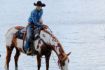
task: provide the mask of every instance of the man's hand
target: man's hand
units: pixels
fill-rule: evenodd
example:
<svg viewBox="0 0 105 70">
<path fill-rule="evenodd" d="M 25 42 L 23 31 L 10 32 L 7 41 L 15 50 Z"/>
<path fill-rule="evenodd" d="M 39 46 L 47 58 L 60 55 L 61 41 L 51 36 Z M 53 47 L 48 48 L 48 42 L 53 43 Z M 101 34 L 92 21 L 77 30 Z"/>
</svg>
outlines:
<svg viewBox="0 0 105 70">
<path fill-rule="evenodd" d="M 49 27 L 47 25 L 43 25 L 43 29 L 47 29 Z"/>
</svg>

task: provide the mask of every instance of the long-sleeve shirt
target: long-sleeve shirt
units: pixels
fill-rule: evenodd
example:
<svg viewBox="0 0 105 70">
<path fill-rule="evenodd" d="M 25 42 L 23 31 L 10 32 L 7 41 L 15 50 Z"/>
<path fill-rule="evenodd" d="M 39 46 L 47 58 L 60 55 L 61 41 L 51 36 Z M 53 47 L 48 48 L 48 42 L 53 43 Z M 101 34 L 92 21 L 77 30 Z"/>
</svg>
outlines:
<svg viewBox="0 0 105 70">
<path fill-rule="evenodd" d="M 43 14 L 43 10 L 37 11 L 39 10 L 34 9 L 31 13 L 30 18 L 29 16 L 28 22 L 35 25 L 35 26 L 40 27 L 42 26 L 39 22 Z"/>
</svg>

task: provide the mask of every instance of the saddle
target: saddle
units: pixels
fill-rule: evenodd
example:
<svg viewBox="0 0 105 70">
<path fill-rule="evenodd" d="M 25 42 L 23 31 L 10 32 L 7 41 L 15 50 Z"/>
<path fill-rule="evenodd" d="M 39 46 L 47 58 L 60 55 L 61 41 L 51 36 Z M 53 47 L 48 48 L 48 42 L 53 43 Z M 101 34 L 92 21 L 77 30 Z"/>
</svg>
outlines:
<svg viewBox="0 0 105 70">
<path fill-rule="evenodd" d="M 19 26 L 14 27 L 18 30 L 15 34 L 18 39 L 20 39 L 24 40 L 26 37 L 27 31 L 27 27 Z M 32 39 L 35 40 L 39 37 L 38 34 L 35 38 L 34 36 L 36 33 L 40 34 L 40 30 L 39 29 L 35 29 L 35 27 L 33 31 L 33 35 Z"/>
<path fill-rule="evenodd" d="M 18 39 L 20 39 L 24 40 L 26 36 L 26 27 L 20 26 L 19 26 L 14 27 L 18 30 L 15 34 Z"/>
<path fill-rule="evenodd" d="M 14 27 L 18 30 L 15 34 L 16 38 L 23 40 L 23 45 L 24 45 L 24 42 L 26 38 L 27 32 L 27 27 L 19 26 Z M 39 35 L 36 37 L 34 37 L 36 32 L 40 32 L 35 29 L 33 34 L 33 38 L 32 36 L 30 44 L 30 49 L 31 53 L 27 55 L 37 54 L 39 52 L 35 51 L 35 50 L 33 41 L 37 39 L 38 37 L 39 39 Z M 24 46 L 23 46 L 23 49 L 25 53 L 24 47 L 25 48 Z"/>
</svg>

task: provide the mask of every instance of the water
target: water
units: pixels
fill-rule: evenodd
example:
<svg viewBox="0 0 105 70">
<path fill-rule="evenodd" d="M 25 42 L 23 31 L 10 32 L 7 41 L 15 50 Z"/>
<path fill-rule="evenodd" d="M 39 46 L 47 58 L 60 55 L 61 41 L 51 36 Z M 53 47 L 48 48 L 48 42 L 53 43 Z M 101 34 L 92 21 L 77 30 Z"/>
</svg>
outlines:
<svg viewBox="0 0 105 70">
<path fill-rule="evenodd" d="M 59 26 L 59 28 L 56 27 L 58 26 L 53 26 L 56 28 L 55 35 L 57 35 L 58 39 L 60 40 L 63 45 L 66 52 L 70 52 L 70 51 L 72 52 L 70 56 L 69 57 L 70 59 L 69 70 L 78 70 L 76 69 L 81 70 L 104 70 L 105 68 L 105 50 L 104 52 L 105 44 L 105 24 L 73 24 L 68 26 L 64 26 L 63 24 Z M 33 70 L 37 69 L 36 61 L 36 57 L 32 56 L 27 56 L 23 54 L 22 54 L 19 59 L 19 70 L 21 69 L 26 70 Z M 0 51 L 1 56 L 2 55 L 0 59 L 0 68 L 3 70 L 4 61 L 6 52 L 5 51 L 5 47 L 4 42 L 6 41 L 2 42 L 1 40 L 2 43 Z M 51 57 L 50 64 L 50 70 L 56 69 L 54 70 L 59 70 L 59 67 L 57 65 L 57 60 L 53 60 L 58 58 L 56 56 L 54 53 L 54 51 Z M 13 57 L 15 52 L 15 50 L 14 50 L 11 60 L 10 65 L 10 69 L 12 70 L 14 67 L 14 61 Z M 41 70 L 45 70 L 45 61 L 43 57 L 42 59 L 42 63 Z M 4 40 L 4 35 L 2 35 L 2 36 Z"/>
<path fill-rule="evenodd" d="M 63 1 L 59 0 L 56 2 L 53 0 L 49 0 L 51 1 L 43 1 L 48 5 L 43 9 L 45 10 L 43 20 L 44 18 L 44 23 L 48 25 L 57 37 L 64 47 L 65 53 L 72 52 L 70 56 L 69 55 L 70 61 L 69 66 L 69 70 L 105 70 L 105 28 L 105 18 L 104 14 L 105 10 L 104 9 L 105 7 L 104 0 L 98 1 L 100 0 L 73 0 Z M 1 0 L 0 5 L 1 10 L 0 11 L 0 56 L 1 54 L 0 61 L 0 70 L 4 70 L 5 58 L 6 53 L 5 42 L 5 34 L 10 27 L 12 27 L 16 25 L 21 25 L 26 26 L 27 24 L 27 19 L 29 15 L 31 10 L 33 9 L 33 5 L 31 4 L 35 1 L 33 0 L 27 1 L 23 1 L 19 2 L 16 0 L 7 1 L 5 0 Z M 36 57 L 32 56 L 28 56 L 22 53 L 19 59 L 19 70 L 37 70 L 36 59 Z M 50 60 L 50 70 L 59 70 L 59 68 L 57 65 L 57 58 L 55 54 L 53 53 Z M 11 59 L 10 66 L 10 70 L 14 70 L 14 57 L 15 51 L 14 49 Z M 42 63 L 41 70 L 45 70 L 45 61 L 43 57 L 42 59 Z M 70 7 L 68 6 L 70 3 Z"/>
</svg>

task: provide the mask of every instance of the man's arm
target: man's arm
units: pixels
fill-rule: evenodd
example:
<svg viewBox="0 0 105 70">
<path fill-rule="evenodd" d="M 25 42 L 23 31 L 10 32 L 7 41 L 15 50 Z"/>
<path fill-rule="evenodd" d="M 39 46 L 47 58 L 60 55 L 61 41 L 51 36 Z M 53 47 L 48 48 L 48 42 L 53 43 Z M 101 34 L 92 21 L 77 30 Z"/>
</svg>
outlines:
<svg viewBox="0 0 105 70">
<path fill-rule="evenodd" d="M 39 21 L 39 23 L 43 25 L 43 22 L 42 17 Z"/>
<path fill-rule="evenodd" d="M 37 23 L 37 20 L 35 15 L 33 14 L 36 12 L 32 12 L 31 14 L 31 18 L 35 26 L 40 27 L 42 27 L 42 24 Z"/>
</svg>

